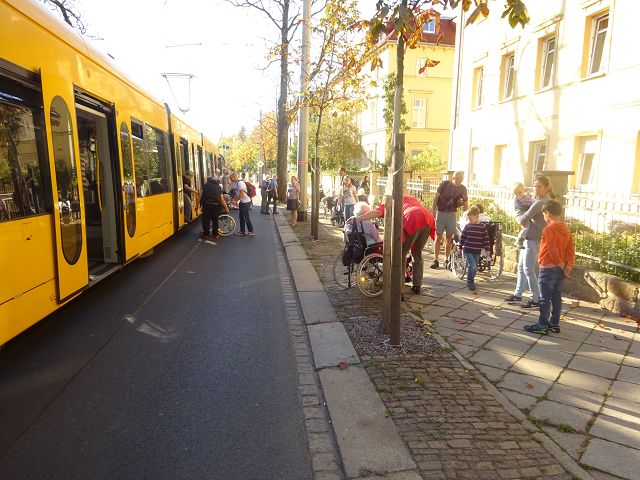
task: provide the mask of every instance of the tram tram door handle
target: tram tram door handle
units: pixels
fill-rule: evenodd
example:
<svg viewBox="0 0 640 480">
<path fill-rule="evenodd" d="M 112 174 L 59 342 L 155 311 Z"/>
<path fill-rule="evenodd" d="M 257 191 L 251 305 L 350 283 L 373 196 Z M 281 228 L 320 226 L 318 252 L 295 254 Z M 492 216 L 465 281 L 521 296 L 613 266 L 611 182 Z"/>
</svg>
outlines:
<svg viewBox="0 0 640 480">
<path fill-rule="evenodd" d="M 31 240 L 32 238 L 32 222 L 22 223 L 22 228 L 23 238 L 26 240 Z"/>
</svg>

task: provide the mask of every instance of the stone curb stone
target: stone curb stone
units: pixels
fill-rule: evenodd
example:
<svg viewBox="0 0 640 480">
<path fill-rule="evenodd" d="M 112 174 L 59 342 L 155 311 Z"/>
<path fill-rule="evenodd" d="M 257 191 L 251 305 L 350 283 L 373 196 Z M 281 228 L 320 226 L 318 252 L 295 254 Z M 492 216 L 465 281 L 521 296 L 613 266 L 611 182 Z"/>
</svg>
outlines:
<svg viewBox="0 0 640 480">
<path fill-rule="evenodd" d="M 336 321 L 336 317 L 335 312 L 326 293 L 323 291 L 321 292 L 299 292 L 298 295 L 306 324 L 309 325 L 321 323 L 330 323 Z"/>
<path fill-rule="evenodd" d="M 346 331 L 342 323 L 335 322 L 316 325 L 309 325 L 308 331 L 315 364 L 317 369 L 328 367 L 336 367 L 342 362 L 349 364 L 355 364 L 360 362 Z"/>
<path fill-rule="evenodd" d="M 636 467 L 640 461 L 640 452 L 634 449 L 600 439 L 592 439 L 589 444 L 583 457 L 582 462 L 587 465 L 619 475 L 630 480 L 640 480 L 640 470 Z M 629 456 L 635 456 L 638 462 L 628 462 Z"/>
<path fill-rule="evenodd" d="M 324 291 L 323 287 L 314 268 L 313 268 L 308 260 L 291 260 L 289 263 L 294 279 L 295 284 L 298 292 L 319 292 Z"/>
<path fill-rule="evenodd" d="M 364 472 L 397 472 L 416 469 L 415 465 L 403 443 L 391 418 L 385 417 L 385 408 L 368 375 L 364 369 L 356 366 L 351 366 L 344 370 L 329 367 L 318 372 L 336 437 L 344 464 L 344 468 L 348 478 L 357 478 L 362 476 Z"/>
</svg>

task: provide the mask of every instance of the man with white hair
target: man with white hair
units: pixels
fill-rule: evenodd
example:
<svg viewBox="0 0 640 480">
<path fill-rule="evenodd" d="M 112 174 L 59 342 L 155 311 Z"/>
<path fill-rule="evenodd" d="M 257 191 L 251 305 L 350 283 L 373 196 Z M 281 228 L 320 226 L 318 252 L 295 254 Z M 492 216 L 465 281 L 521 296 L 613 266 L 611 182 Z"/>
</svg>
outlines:
<svg viewBox="0 0 640 480">
<path fill-rule="evenodd" d="M 455 171 L 453 181 L 447 180 L 443 181 L 438 188 L 433 203 L 433 210 L 435 214 L 436 222 L 436 239 L 434 249 L 434 261 L 431 266 L 432 270 L 439 268 L 439 263 L 438 259 L 443 239 L 443 235 L 446 231 L 445 257 L 448 269 L 448 260 L 450 256 L 452 244 L 452 238 L 456 232 L 457 214 L 457 210 L 462 206 L 464 211 L 468 210 L 468 203 L 467 188 L 461 183 L 464 179 L 464 171 Z"/>
</svg>

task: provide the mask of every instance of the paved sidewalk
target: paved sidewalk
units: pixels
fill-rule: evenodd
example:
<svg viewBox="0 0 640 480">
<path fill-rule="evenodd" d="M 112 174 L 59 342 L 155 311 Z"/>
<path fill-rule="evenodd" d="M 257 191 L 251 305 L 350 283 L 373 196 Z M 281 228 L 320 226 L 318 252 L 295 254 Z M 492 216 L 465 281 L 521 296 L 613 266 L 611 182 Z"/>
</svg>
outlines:
<svg viewBox="0 0 640 480">
<path fill-rule="evenodd" d="M 536 321 L 533 313 L 502 302 L 513 288 L 514 278 L 505 275 L 503 281 L 488 283 L 480 277 L 478 293 L 473 295 L 448 271 L 427 269 L 423 292 L 419 295 L 407 295 L 405 309 L 429 323 L 433 333 L 446 339 L 455 350 L 452 354 L 446 350 L 428 357 L 410 356 L 401 360 L 366 359 L 363 363 L 408 447 L 423 478 L 619 478 L 640 479 L 640 335 L 634 321 L 608 314 L 596 305 L 567 305 L 562 324 L 562 333 L 543 337 L 523 332 L 522 325 Z M 365 299 L 354 289 L 342 290 L 332 281 L 331 264 L 342 243 L 340 232 L 330 227 L 321 227 L 321 242 L 311 242 L 308 238 L 309 223 L 301 223 L 295 228 L 339 319 L 380 313 L 381 299 Z M 476 366 L 477 370 L 453 356 L 456 352 Z M 577 462 L 590 471 L 580 469 Z"/>
</svg>

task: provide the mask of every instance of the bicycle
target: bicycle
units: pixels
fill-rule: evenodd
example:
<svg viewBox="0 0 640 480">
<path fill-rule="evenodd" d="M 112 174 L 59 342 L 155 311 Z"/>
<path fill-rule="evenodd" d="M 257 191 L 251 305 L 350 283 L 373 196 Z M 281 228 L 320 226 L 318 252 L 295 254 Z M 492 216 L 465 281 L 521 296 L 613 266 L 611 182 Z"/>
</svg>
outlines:
<svg viewBox="0 0 640 480">
<path fill-rule="evenodd" d="M 481 255 L 478 264 L 477 271 L 481 273 L 487 272 L 490 279 L 495 280 L 499 278 L 503 271 L 504 263 L 502 233 L 502 222 L 481 222 L 486 228 L 489 236 L 490 246 L 489 255 Z M 459 246 L 459 234 L 455 234 L 453 244 L 450 256 L 450 267 L 455 276 L 460 279 L 464 279 L 467 272 L 467 262 Z"/>
</svg>

